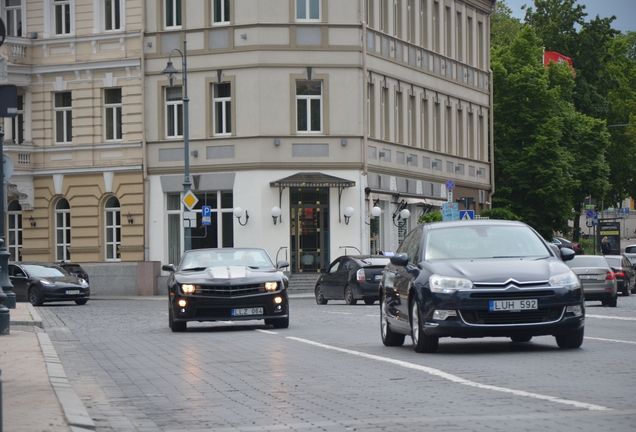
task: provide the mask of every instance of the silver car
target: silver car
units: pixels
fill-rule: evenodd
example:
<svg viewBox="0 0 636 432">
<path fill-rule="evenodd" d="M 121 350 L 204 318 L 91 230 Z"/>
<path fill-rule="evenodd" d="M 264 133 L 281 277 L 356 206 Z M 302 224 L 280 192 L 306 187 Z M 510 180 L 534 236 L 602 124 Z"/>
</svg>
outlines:
<svg viewBox="0 0 636 432">
<path fill-rule="evenodd" d="M 625 251 L 623 255 L 628 258 L 632 265 L 636 265 L 636 245 L 630 245 L 626 246 Z"/>
<path fill-rule="evenodd" d="M 599 255 L 576 255 L 572 260 L 565 262 L 580 279 L 583 290 L 585 301 L 600 300 L 604 306 L 617 307 L 617 284 L 614 272 L 605 258 Z"/>
</svg>

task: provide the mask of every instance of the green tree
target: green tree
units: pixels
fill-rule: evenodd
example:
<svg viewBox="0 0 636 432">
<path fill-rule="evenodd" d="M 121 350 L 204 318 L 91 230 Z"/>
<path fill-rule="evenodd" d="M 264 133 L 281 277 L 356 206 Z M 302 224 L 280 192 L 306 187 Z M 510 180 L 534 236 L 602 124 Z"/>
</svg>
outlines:
<svg viewBox="0 0 636 432">
<path fill-rule="evenodd" d="M 497 2 L 497 9 L 494 14 L 491 15 L 491 47 L 499 47 L 508 45 L 512 42 L 519 32 L 523 25 L 519 19 L 512 17 L 512 11 L 503 0 Z"/>
<path fill-rule="evenodd" d="M 508 208 L 503 208 L 499 207 L 501 208 L 496 208 L 483 210 L 480 214 L 481 217 L 486 217 L 490 219 L 509 220 L 520 220 L 520 217 L 518 216 Z"/>
<path fill-rule="evenodd" d="M 425 214 L 419 217 L 418 222 L 418 224 L 422 224 L 432 222 L 442 221 L 442 216 L 441 212 L 437 211 L 433 211 Z"/>
</svg>

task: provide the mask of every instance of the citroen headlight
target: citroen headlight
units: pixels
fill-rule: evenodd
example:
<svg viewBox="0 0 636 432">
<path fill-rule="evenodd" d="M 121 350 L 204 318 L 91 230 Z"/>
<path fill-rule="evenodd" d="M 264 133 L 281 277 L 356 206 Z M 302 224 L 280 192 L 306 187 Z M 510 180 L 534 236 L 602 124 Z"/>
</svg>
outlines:
<svg viewBox="0 0 636 432">
<path fill-rule="evenodd" d="M 429 277 L 429 281 L 430 291 L 438 293 L 451 294 L 461 289 L 471 289 L 473 286 L 472 281 L 467 279 L 450 277 L 446 277 L 435 274 Z"/>
<path fill-rule="evenodd" d="M 181 284 L 181 289 L 184 294 L 191 294 L 195 292 L 196 286 L 192 284 L 183 284 L 182 286 Z"/>
<path fill-rule="evenodd" d="M 278 283 L 276 282 L 266 282 L 265 285 L 265 287 L 268 292 L 272 292 L 277 290 L 278 288 Z"/>
<path fill-rule="evenodd" d="M 568 289 L 576 289 L 581 287 L 579 279 L 574 272 L 570 270 L 569 272 L 553 276 L 549 280 L 550 286 L 561 286 Z"/>
</svg>

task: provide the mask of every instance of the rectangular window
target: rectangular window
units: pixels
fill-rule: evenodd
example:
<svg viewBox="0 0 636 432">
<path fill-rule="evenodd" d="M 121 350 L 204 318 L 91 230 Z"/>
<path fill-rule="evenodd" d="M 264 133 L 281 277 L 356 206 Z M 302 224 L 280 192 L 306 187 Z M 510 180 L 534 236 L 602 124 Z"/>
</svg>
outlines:
<svg viewBox="0 0 636 432">
<path fill-rule="evenodd" d="M 450 154 L 456 154 L 455 150 L 455 146 L 452 125 L 452 111 L 451 107 L 447 106 L 445 115 L 446 135 L 446 140 L 447 147 L 445 151 Z"/>
<path fill-rule="evenodd" d="M 117 88 L 113 89 L 104 89 L 104 106 L 105 110 L 104 117 L 105 139 L 107 141 L 122 140 L 122 93 L 121 88 Z"/>
<path fill-rule="evenodd" d="M 54 0 L 54 8 L 55 30 L 55 35 L 68 35 L 72 33 L 71 26 L 71 0 Z"/>
<path fill-rule="evenodd" d="M 429 139 L 429 127 L 428 129 L 429 121 L 429 113 L 428 102 L 426 99 L 422 99 L 421 110 L 421 137 L 422 147 L 425 149 L 429 149 L 430 144 Z"/>
<path fill-rule="evenodd" d="M 21 37 L 23 36 L 22 31 L 22 6 L 21 4 L 22 0 L 4 0 L 6 36 Z"/>
<path fill-rule="evenodd" d="M 24 95 L 18 95 L 17 103 L 17 107 L 18 111 L 16 117 L 12 118 L 11 121 L 12 135 L 13 143 L 19 145 L 23 144 L 24 140 L 24 109 L 23 105 L 24 101 Z"/>
<path fill-rule="evenodd" d="M 296 94 L 297 116 L 297 132 L 321 132 L 322 128 L 322 81 L 317 80 L 311 81 L 296 81 Z"/>
<path fill-rule="evenodd" d="M 367 122 L 368 130 L 367 132 L 369 137 L 375 137 L 375 101 L 374 88 L 373 84 L 367 84 Z"/>
<path fill-rule="evenodd" d="M 122 29 L 122 9 L 121 4 L 122 0 L 104 0 L 104 17 L 105 21 L 104 26 L 105 31 L 113 31 Z"/>
<path fill-rule="evenodd" d="M 402 38 L 402 25 L 401 0 L 394 0 L 393 17 L 393 34 L 398 38 Z"/>
<path fill-rule="evenodd" d="M 213 84 L 214 135 L 228 135 L 232 133 L 231 100 L 231 84 L 228 83 Z"/>
<path fill-rule="evenodd" d="M 460 156 L 464 156 L 464 143 L 463 134 L 464 130 L 463 129 L 463 110 L 457 110 L 456 126 L 457 146 L 457 154 Z"/>
<path fill-rule="evenodd" d="M 452 35 L 451 18 L 451 8 L 447 6 L 445 7 L 444 24 L 445 33 L 444 36 L 444 52 L 447 57 L 452 57 L 451 46 L 452 39 L 451 33 Z"/>
<path fill-rule="evenodd" d="M 366 17 L 365 19 L 367 24 L 369 28 L 374 28 L 374 0 L 365 0 L 365 9 Z"/>
<path fill-rule="evenodd" d="M 296 17 L 297 21 L 319 21 L 321 16 L 321 0 L 296 0 Z"/>
<path fill-rule="evenodd" d="M 473 128 L 474 117 L 473 113 L 469 112 L 468 115 L 466 132 L 468 139 L 468 156 L 471 160 L 475 158 L 475 153 L 474 142 L 475 144 Z"/>
<path fill-rule="evenodd" d="M 457 12 L 456 17 L 456 58 L 460 61 L 464 61 L 463 56 L 463 45 L 464 41 L 463 28 L 462 12 Z"/>
<path fill-rule="evenodd" d="M 439 103 L 435 103 L 434 106 L 434 140 L 435 150 L 439 152 L 441 151 L 441 109 Z"/>
<path fill-rule="evenodd" d="M 182 87 L 166 87 L 166 138 L 177 138 L 183 136 L 183 110 Z"/>
<path fill-rule="evenodd" d="M 471 65 L 475 65 L 473 55 L 474 57 L 473 38 L 473 21 L 472 17 L 468 16 L 467 19 L 467 58 L 466 62 Z"/>
<path fill-rule="evenodd" d="M 433 48 L 436 53 L 441 53 L 440 40 L 440 5 L 439 1 L 434 1 L 433 6 Z"/>
<path fill-rule="evenodd" d="M 165 27 L 168 28 L 181 27 L 182 23 L 182 13 L 181 0 L 165 0 Z"/>
<path fill-rule="evenodd" d="M 415 41 L 415 11 L 414 0 L 408 0 L 407 9 L 407 40 L 412 43 L 416 42 Z"/>
<path fill-rule="evenodd" d="M 479 69 L 484 69 L 484 52 L 486 47 L 484 47 L 485 40 L 484 31 L 484 27 L 483 22 L 478 22 L 477 39 L 477 64 Z"/>
<path fill-rule="evenodd" d="M 416 125 L 417 121 L 416 106 L 416 99 L 415 95 L 409 96 L 408 119 L 408 145 L 412 146 L 416 146 Z"/>
<path fill-rule="evenodd" d="M 68 144 L 72 142 L 72 103 L 71 92 L 54 93 L 55 128 L 55 144 Z"/>
<path fill-rule="evenodd" d="M 428 30 L 429 26 L 428 19 L 429 15 L 428 10 L 428 0 L 420 0 L 420 45 L 425 48 L 428 48 Z"/>
<path fill-rule="evenodd" d="M 387 8 L 388 8 L 387 4 L 389 0 L 379 0 L 380 2 L 380 8 L 379 6 L 380 12 L 380 18 L 379 16 L 380 24 L 380 31 L 385 32 L 385 34 L 388 30 L 388 12 Z"/>
<path fill-rule="evenodd" d="M 403 107 L 402 92 L 396 92 L 395 95 L 394 123 L 394 133 L 395 131 L 394 141 L 398 143 L 403 143 Z"/>
<path fill-rule="evenodd" d="M 382 87 L 381 94 L 381 139 L 385 140 L 389 140 L 389 111 L 388 90 L 386 87 Z"/>
<path fill-rule="evenodd" d="M 230 24 L 230 0 L 213 0 L 214 6 L 213 5 L 214 15 L 213 20 L 214 24 Z"/>
</svg>

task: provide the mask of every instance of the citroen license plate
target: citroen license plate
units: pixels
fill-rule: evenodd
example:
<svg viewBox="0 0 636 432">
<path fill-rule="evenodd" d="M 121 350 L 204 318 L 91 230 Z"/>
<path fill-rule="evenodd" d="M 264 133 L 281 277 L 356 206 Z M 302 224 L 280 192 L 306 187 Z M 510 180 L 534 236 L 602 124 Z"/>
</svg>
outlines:
<svg viewBox="0 0 636 432">
<path fill-rule="evenodd" d="M 232 309 L 232 316 L 243 316 L 258 315 L 262 315 L 263 313 L 263 308 L 261 307 L 258 307 L 254 308 L 250 308 Z"/>
<path fill-rule="evenodd" d="M 538 309 L 538 299 L 525 299 L 523 300 L 502 300 L 490 301 L 489 310 L 494 312 L 503 311 L 512 311 L 529 310 Z"/>
</svg>

